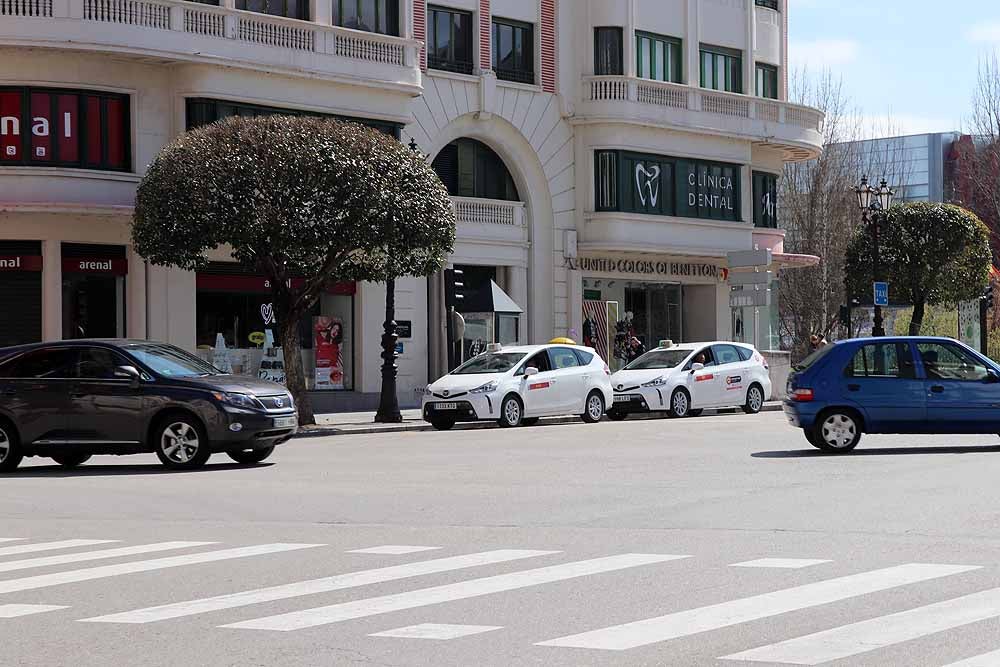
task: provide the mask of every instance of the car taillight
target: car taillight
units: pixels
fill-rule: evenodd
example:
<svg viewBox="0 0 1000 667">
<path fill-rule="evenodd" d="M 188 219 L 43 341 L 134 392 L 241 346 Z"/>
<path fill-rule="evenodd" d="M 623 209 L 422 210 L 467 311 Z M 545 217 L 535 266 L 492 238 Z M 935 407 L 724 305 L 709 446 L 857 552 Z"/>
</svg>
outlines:
<svg viewBox="0 0 1000 667">
<path fill-rule="evenodd" d="M 800 402 L 809 402 L 814 400 L 814 391 L 810 388 L 797 388 L 792 391 L 791 396 L 792 400 Z"/>
<path fill-rule="evenodd" d="M 605 374 L 610 376 L 611 374 L 611 372 L 609 367 L 606 363 L 604 366 L 604 370 Z"/>
</svg>

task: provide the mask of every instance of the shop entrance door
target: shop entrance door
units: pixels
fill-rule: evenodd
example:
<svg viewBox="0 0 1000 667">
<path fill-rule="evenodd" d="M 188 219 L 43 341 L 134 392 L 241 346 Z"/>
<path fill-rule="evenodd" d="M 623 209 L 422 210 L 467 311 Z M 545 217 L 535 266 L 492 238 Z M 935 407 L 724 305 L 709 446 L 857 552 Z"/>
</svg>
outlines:
<svg viewBox="0 0 1000 667">
<path fill-rule="evenodd" d="M 125 309 L 125 282 L 127 271 L 124 246 L 99 246 L 64 244 L 62 264 L 63 274 L 62 288 L 63 322 L 63 339 L 96 338 L 123 338 L 126 332 Z"/>
</svg>

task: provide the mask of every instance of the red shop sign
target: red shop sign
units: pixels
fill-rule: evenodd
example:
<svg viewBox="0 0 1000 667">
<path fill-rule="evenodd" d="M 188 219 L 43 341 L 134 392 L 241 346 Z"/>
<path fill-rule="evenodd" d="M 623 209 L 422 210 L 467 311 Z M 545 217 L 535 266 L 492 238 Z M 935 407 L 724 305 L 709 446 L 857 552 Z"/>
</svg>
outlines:
<svg viewBox="0 0 1000 667">
<path fill-rule="evenodd" d="M 196 277 L 196 285 L 198 290 L 243 293 L 269 294 L 271 290 L 270 281 L 262 276 L 246 275 L 226 275 L 202 273 L 198 273 Z M 328 288 L 327 292 L 331 294 L 344 295 L 353 295 L 356 291 L 356 285 L 353 281 L 346 283 L 338 283 Z M 291 278 L 290 286 L 297 289 L 304 285 L 304 278 Z"/>
<path fill-rule="evenodd" d="M 43 259 L 41 256 L 0 256 L 0 271 L 7 272 L 35 272 L 42 271 Z"/>
<path fill-rule="evenodd" d="M 62 269 L 63 273 L 76 273 L 117 275 L 123 276 L 128 274 L 128 262 L 124 259 L 86 258 L 63 258 L 62 263 Z"/>
</svg>

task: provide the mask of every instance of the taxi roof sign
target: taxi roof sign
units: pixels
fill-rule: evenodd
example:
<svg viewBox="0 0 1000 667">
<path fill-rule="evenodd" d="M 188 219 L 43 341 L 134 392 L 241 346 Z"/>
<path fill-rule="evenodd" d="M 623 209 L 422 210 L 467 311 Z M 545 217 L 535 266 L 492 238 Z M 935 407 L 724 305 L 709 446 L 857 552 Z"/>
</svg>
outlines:
<svg viewBox="0 0 1000 667">
<path fill-rule="evenodd" d="M 674 344 L 672 340 L 666 339 L 664 340 L 660 340 L 658 346 L 661 348 L 669 348 L 673 346 Z"/>
<path fill-rule="evenodd" d="M 499 343 L 492 343 L 487 346 L 486 351 L 490 353 L 496 353 L 502 351 L 502 345 Z"/>
</svg>

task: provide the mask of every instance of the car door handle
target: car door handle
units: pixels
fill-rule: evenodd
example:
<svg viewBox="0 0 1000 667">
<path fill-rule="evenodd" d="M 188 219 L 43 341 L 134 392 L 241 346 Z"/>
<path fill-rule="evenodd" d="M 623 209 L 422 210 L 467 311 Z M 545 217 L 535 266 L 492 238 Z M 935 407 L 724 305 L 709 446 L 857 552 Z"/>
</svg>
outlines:
<svg viewBox="0 0 1000 667">
<path fill-rule="evenodd" d="M 930 388 L 931 392 L 936 393 L 943 393 L 944 391 L 944 387 L 939 385 L 935 385 Z"/>
<path fill-rule="evenodd" d="M 848 385 L 847 386 L 848 390 L 854 392 L 860 391 L 861 387 L 859 384 L 850 384 Z"/>
</svg>

